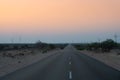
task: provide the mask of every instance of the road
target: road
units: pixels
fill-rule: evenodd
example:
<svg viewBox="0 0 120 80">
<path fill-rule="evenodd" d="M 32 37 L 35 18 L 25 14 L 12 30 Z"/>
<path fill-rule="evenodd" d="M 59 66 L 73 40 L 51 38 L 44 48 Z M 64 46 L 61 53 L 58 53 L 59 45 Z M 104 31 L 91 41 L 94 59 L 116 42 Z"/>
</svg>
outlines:
<svg viewBox="0 0 120 80">
<path fill-rule="evenodd" d="M 96 60 L 79 52 L 73 47 L 69 45 L 63 50 L 58 53 L 55 54 L 43 59 L 38 62 L 24 68 L 16 71 L 0 78 L 0 80 L 120 80 L 120 71 L 118 71 Z"/>
</svg>

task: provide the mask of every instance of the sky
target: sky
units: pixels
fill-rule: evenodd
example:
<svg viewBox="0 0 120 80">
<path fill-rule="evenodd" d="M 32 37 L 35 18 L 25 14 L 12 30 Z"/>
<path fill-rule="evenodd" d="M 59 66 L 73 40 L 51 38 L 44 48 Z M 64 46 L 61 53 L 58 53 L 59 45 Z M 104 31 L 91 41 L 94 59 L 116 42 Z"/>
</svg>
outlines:
<svg viewBox="0 0 120 80">
<path fill-rule="evenodd" d="M 69 43 L 73 42 L 76 43 L 83 42 L 81 43 L 88 42 L 101 41 L 110 38 L 114 39 L 114 35 L 116 34 L 118 36 L 117 41 L 120 42 L 120 0 L 0 0 L 0 43 L 8 43 L 12 42 L 16 43 L 20 42 L 22 43 L 35 42 L 39 40 L 50 43 Z"/>
</svg>

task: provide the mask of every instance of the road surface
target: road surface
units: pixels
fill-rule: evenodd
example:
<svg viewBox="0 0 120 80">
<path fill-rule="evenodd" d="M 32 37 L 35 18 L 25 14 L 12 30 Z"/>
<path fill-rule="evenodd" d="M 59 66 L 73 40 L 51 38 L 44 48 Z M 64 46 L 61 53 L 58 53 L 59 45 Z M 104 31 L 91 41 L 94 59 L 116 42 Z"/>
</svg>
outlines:
<svg viewBox="0 0 120 80">
<path fill-rule="evenodd" d="M 38 62 L 24 68 L 16 71 L 0 78 L 0 80 L 120 80 L 120 71 L 118 71 L 96 60 L 90 57 L 78 52 L 75 48 L 69 45 L 63 50 L 58 53 L 55 54 L 43 59 Z"/>
</svg>

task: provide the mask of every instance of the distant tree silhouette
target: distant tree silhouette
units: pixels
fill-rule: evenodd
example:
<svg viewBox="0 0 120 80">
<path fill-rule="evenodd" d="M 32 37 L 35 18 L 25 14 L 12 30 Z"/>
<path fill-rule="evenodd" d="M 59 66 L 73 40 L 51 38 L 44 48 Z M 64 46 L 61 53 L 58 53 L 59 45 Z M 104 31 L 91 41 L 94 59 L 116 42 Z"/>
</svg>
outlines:
<svg viewBox="0 0 120 80">
<path fill-rule="evenodd" d="M 93 51 L 97 52 L 101 51 L 104 52 L 108 52 L 113 49 L 120 48 L 120 44 L 119 44 L 113 40 L 112 39 L 108 39 L 106 40 L 101 42 L 97 42 L 85 44 L 85 43 L 81 45 L 82 44 L 78 44 L 74 46 L 79 50 L 84 50 L 84 49 Z"/>
<path fill-rule="evenodd" d="M 55 49 L 57 47 L 53 44 L 49 44 L 49 48 L 51 49 Z"/>
<path fill-rule="evenodd" d="M 117 47 L 117 43 L 113 40 L 111 39 L 107 39 L 107 40 L 102 42 L 101 45 L 102 51 L 103 51 L 107 52 L 105 51 L 109 52 L 112 48 L 113 49 Z"/>
<path fill-rule="evenodd" d="M 4 48 L 4 46 L 0 45 L 0 50 L 3 50 Z"/>
<path fill-rule="evenodd" d="M 92 43 L 90 46 L 92 51 L 93 50 L 98 50 L 100 47 L 100 43 L 94 42 L 96 43 Z"/>
</svg>

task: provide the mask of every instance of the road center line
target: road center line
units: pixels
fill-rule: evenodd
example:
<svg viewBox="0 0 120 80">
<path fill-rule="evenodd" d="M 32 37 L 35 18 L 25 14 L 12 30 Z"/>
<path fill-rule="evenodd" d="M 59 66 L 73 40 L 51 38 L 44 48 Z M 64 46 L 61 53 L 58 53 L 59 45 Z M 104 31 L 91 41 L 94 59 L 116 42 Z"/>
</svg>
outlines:
<svg viewBox="0 0 120 80">
<path fill-rule="evenodd" d="M 69 65 L 71 65 L 71 62 L 69 62 Z"/>
<path fill-rule="evenodd" d="M 72 78 L 72 71 L 69 71 L 69 79 L 71 80 Z"/>
</svg>

